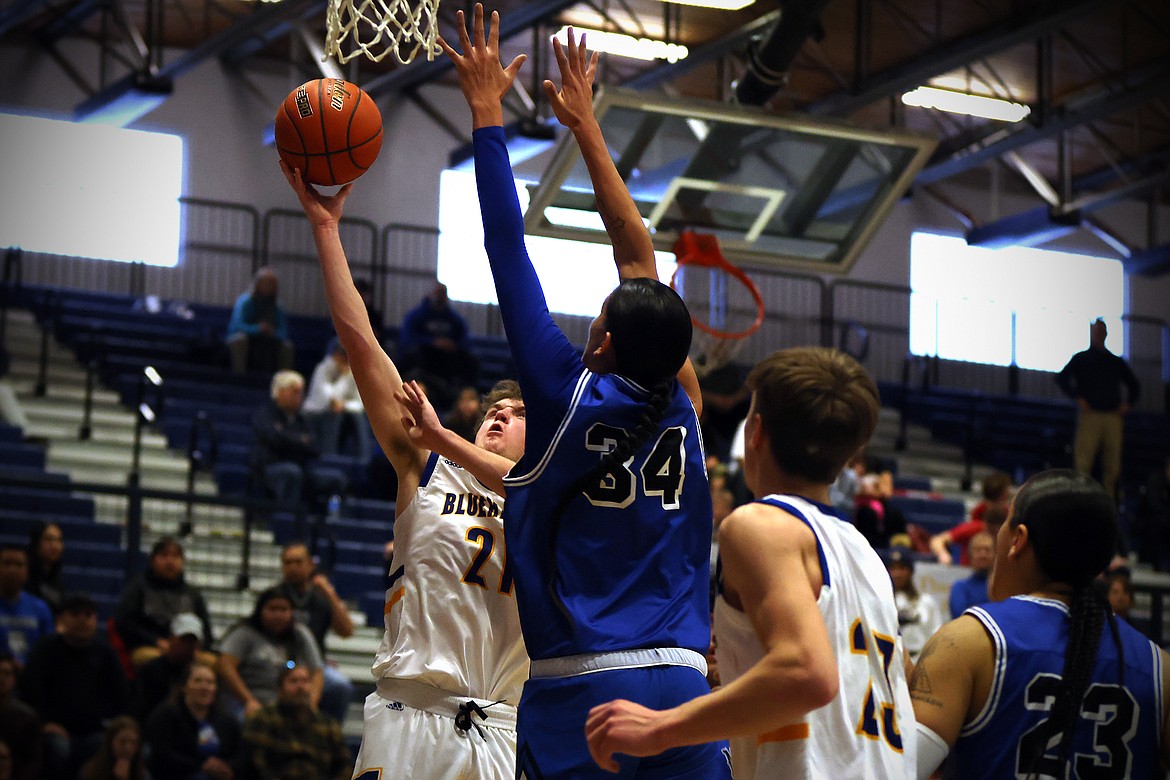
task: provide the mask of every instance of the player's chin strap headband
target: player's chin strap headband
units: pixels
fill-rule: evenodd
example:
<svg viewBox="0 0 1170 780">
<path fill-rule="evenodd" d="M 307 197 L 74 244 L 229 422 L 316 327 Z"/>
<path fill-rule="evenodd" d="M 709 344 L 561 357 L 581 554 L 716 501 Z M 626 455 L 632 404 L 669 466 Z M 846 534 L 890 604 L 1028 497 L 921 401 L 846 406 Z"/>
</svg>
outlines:
<svg viewBox="0 0 1170 780">
<path fill-rule="evenodd" d="M 682 230 L 673 248 L 677 261 L 677 266 L 670 282 L 671 289 L 676 289 L 676 279 L 680 270 L 687 265 L 705 267 L 726 272 L 744 285 L 752 296 L 757 308 L 757 314 L 753 323 L 743 331 L 731 332 L 715 328 L 692 317 L 693 325 L 713 336 L 723 339 L 740 339 L 751 335 L 761 327 L 764 318 L 765 308 L 761 293 L 756 285 L 742 269 L 730 263 L 722 254 L 716 236 L 708 234 L 701 234 L 688 230 Z"/>
</svg>

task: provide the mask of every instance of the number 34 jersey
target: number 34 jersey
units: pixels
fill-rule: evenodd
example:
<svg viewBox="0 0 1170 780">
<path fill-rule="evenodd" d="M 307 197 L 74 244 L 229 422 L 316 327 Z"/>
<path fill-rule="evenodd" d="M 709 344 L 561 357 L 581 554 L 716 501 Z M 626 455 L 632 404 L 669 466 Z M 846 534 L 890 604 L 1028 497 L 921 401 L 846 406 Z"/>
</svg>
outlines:
<svg viewBox="0 0 1170 780">
<path fill-rule="evenodd" d="M 457 695 L 486 700 L 504 700 L 516 706 L 530 665 L 522 639 L 502 526 L 503 499 L 458 465 L 431 453 L 413 501 L 395 521 L 395 550 L 389 573 L 384 612 L 385 632 L 373 666 L 374 677 L 416 680 Z"/>
<path fill-rule="evenodd" d="M 976 778 L 1022 778 L 1032 775 L 1065 777 L 1054 742 L 1045 747 L 1044 723 L 1060 685 L 1070 621 L 1068 607 L 1059 601 L 1020 595 L 1001 602 L 970 608 L 964 613 L 979 620 L 994 644 L 996 664 L 988 700 L 980 713 L 962 730 L 947 762 L 947 777 Z M 1163 717 L 1162 657 L 1158 647 L 1122 620 L 1116 620 L 1124 656 L 1124 680 L 1119 673 L 1119 651 L 1107 624 L 1102 631 L 1097 657 L 1081 708 L 1071 749 L 1072 765 L 1069 778 L 1117 777 L 1136 778 L 1160 777 L 1159 754 Z"/>
</svg>

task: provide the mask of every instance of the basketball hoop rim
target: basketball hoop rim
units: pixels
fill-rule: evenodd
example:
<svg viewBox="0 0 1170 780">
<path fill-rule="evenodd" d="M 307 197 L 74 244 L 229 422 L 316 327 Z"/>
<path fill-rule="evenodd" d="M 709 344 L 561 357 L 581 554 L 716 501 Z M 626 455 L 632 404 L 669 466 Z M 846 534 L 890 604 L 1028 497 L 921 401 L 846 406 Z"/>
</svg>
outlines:
<svg viewBox="0 0 1170 780">
<path fill-rule="evenodd" d="M 670 288 L 676 290 L 676 276 L 684 266 L 691 265 L 710 268 L 726 272 L 745 286 L 754 299 L 757 309 L 755 321 L 745 329 L 740 331 L 728 331 L 715 328 L 691 316 L 692 324 L 701 330 L 717 338 L 724 339 L 743 339 L 755 333 L 762 325 L 765 314 L 765 308 L 761 293 L 752 279 L 740 268 L 732 264 L 719 252 L 699 252 L 685 258 L 676 253 L 676 268 L 670 279 Z"/>
</svg>

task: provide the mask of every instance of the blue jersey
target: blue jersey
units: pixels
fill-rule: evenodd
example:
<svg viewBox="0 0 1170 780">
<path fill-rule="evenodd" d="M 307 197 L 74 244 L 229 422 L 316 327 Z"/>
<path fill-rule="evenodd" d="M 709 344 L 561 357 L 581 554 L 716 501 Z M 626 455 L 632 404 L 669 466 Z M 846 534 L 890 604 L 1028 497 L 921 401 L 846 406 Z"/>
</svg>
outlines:
<svg viewBox="0 0 1170 780">
<path fill-rule="evenodd" d="M 1047 718 L 1060 683 L 1068 637 L 1069 613 L 1063 602 L 1020 595 L 1002 602 L 970 608 L 966 613 L 980 621 L 995 645 L 996 665 L 990 693 L 984 709 L 960 733 L 947 762 L 947 778 L 1028 778 L 1034 754 L 1040 753 L 1043 734 L 1038 727 Z M 1117 621 L 1124 657 L 1124 680 L 1119 676 L 1118 649 L 1107 624 L 1103 631 L 1089 687 L 1083 700 L 1071 752 L 1073 766 L 1068 778 L 1097 778 L 1105 767 L 1112 767 L 1111 777 L 1141 778 L 1160 777 L 1160 748 L 1163 713 L 1162 661 L 1159 648 L 1125 622 Z M 1056 742 L 1049 745 L 1037 766 L 1039 777 L 1067 777 L 1058 761 Z"/>
<path fill-rule="evenodd" d="M 705 653 L 710 643 L 708 592 L 712 511 L 698 422 L 689 398 L 676 381 L 667 412 L 656 431 L 624 466 L 571 498 L 554 533 L 553 510 L 574 482 L 591 470 L 642 417 L 649 391 L 622 377 L 585 371 L 579 354 L 552 319 L 523 242 L 523 225 L 501 127 L 488 127 L 474 132 L 476 173 L 488 252 L 501 310 L 527 412 L 526 452 L 506 481 L 505 534 L 525 642 L 532 659 L 637 648 L 682 647 Z"/>
</svg>

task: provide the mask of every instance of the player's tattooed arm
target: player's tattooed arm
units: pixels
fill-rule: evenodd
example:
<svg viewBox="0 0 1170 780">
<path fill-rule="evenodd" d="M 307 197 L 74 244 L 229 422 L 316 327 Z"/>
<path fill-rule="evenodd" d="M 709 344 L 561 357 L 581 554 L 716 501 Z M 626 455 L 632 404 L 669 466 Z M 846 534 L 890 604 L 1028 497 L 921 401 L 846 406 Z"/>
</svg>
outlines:
<svg viewBox="0 0 1170 780">
<path fill-rule="evenodd" d="M 926 644 L 920 654 L 909 680 L 910 695 L 914 701 L 937 707 L 943 707 L 944 703 L 934 696 L 934 691 L 930 678 L 931 656 L 936 654 L 940 643 L 949 641 L 936 633 Z"/>
<path fill-rule="evenodd" d="M 916 719 L 929 728 L 949 745 L 954 745 L 963 726 L 981 710 L 988 695 L 995 662 L 994 646 L 980 622 L 972 616 L 965 615 L 941 627 L 924 646 L 909 680 L 910 694 Z"/>
</svg>

